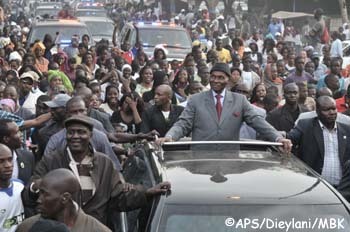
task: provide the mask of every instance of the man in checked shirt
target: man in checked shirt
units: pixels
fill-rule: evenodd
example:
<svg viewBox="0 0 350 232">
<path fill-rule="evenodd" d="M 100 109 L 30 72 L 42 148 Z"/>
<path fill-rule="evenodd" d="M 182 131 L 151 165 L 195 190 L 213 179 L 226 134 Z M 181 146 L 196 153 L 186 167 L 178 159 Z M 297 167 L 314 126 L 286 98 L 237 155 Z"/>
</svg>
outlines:
<svg viewBox="0 0 350 232">
<path fill-rule="evenodd" d="M 300 120 L 296 126 L 287 134 L 287 138 L 291 139 L 294 146 L 294 153 L 303 161 L 317 172 L 322 175 L 323 178 L 331 184 L 336 187 L 338 186 L 345 170 L 344 165 L 350 158 L 350 125 L 344 124 L 336 121 L 337 115 L 336 104 L 334 99 L 328 96 L 321 96 L 316 101 L 316 109 L 317 117 Z"/>
</svg>

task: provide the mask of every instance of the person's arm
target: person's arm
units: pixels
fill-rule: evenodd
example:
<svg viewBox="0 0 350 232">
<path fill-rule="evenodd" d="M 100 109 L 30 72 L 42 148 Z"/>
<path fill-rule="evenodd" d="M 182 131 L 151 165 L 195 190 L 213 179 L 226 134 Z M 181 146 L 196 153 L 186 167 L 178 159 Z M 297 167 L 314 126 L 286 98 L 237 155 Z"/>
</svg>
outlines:
<svg viewBox="0 0 350 232">
<path fill-rule="evenodd" d="M 195 103 L 193 101 L 194 97 L 190 97 L 192 98 L 189 98 L 188 102 L 185 108 L 175 124 L 174 124 L 166 134 L 165 137 L 170 139 L 165 139 L 164 142 L 175 140 L 176 141 L 190 133 L 192 129 L 193 123 L 195 117 L 196 111 Z M 158 142 L 163 142 L 161 137 Z"/>
<path fill-rule="evenodd" d="M 147 110 L 143 112 L 142 117 L 142 122 L 140 128 L 140 132 L 145 133 L 149 132 L 150 130 L 151 132 L 150 125 L 150 121 L 148 113 L 148 110 Z"/>
<path fill-rule="evenodd" d="M 128 134 L 130 133 L 109 133 L 109 137 L 108 135 L 109 140 L 114 142 L 117 143 L 131 143 L 140 140 L 147 140 L 151 141 L 155 139 L 156 135 L 158 135 L 159 134 L 155 131 L 152 131 L 148 133 Z"/>
<path fill-rule="evenodd" d="M 115 24 L 112 37 L 112 42 L 114 47 L 118 47 L 116 46 L 118 45 L 116 41 L 117 41 L 116 37 L 118 36 L 116 36 L 118 31 L 118 26 L 119 25 Z"/>
<path fill-rule="evenodd" d="M 39 126 L 44 123 L 51 119 L 52 115 L 51 116 L 51 112 L 44 114 L 39 116 L 36 118 L 29 120 L 24 121 L 22 127 L 21 125 L 21 129 L 26 129 Z"/>
</svg>

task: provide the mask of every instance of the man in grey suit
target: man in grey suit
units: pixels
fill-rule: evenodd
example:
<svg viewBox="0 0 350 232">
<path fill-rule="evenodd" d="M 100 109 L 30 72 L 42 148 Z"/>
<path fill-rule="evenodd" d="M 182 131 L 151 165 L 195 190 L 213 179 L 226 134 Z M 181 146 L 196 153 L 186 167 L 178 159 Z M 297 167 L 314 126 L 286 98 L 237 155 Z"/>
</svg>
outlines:
<svg viewBox="0 0 350 232">
<path fill-rule="evenodd" d="M 158 143 L 174 141 L 178 140 L 191 132 L 193 141 L 222 141 L 239 140 L 239 133 L 242 122 L 246 122 L 250 126 L 254 128 L 262 137 L 270 141 L 283 143 L 284 151 L 290 151 L 292 146 L 291 141 L 282 137 L 270 124 L 266 122 L 264 118 L 257 114 L 246 98 L 245 96 L 225 90 L 231 73 L 228 65 L 224 63 L 218 63 L 213 66 L 210 75 L 210 80 L 211 90 L 193 95 L 189 100 L 186 107 L 178 120 L 163 138 L 158 139 Z"/>
</svg>

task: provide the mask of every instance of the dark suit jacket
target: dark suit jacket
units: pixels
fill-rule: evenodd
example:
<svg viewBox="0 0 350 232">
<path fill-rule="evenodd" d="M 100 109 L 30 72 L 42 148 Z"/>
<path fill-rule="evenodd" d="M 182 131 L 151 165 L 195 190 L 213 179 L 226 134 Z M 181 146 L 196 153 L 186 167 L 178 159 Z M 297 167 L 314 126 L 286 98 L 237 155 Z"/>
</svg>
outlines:
<svg viewBox="0 0 350 232">
<path fill-rule="evenodd" d="M 313 169 L 321 175 L 324 161 L 324 144 L 323 133 L 321 128 L 317 116 L 316 118 L 304 119 L 300 120 L 296 126 L 287 134 L 287 138 L 291 139 L 293 144 L 295 146 L 295 154 L 308 165 Z M 346 161 L 350 159 L 350 126 L 342 123 L 337 122 L 338 142 L 338 147 L 340 162 L 343 167 L 343 173 L 344 171 L 344 165 Z"/>
<path fill-rule="evenodd" d="M 171 105 L 171 108 L 168 121 L 165 119 L 160 109 L 154 105 L 144 111 L 143 116 L 142 114 L 141 132 L 146 133 L 151 132 L 149 131 L 156 130 L 160 135 L 160 137 L 164 137 L 167 132 L 173 125 L 175 123 L 182 112 L 184 108 L 185 107 L 175 105 Z"/>
<path fill-rule="evenodd" d="M 266 116 L 266 121 L 270 123 L 276 130 L 289 132 L 294 126 L 295 125 L 295 121 L 289 111 L 287 110 L 285 105 L 281 107 L 276 109 L 275 109 L 268 113 L 267 118 Z M 298 105 L 299 114 L 303 112 L 307 112 L 308 111 L 305 107 Z"/>
<path fill-rule="evenodd" d="M 30 179 L 34 171 L 35 166 L 35 162 L 34 155 L 29 151 L 21 149 L 17 149 L 16 152 L 17 156 L 18 170 L 19 170 L 18 179 L 22 180 L 24 183 L 26 185 Z"/>
</svg>

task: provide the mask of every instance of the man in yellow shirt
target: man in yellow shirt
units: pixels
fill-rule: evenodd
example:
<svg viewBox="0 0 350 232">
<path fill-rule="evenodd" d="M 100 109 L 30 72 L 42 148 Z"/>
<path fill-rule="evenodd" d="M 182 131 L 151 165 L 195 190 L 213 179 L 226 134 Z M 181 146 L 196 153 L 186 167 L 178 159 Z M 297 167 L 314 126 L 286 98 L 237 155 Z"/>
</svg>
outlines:
<svg viewBox="0 0 350 232">
<path fill-rule="evenodd" d="M 230 51 L 224 48 L 223 47 L 223 43 L 222 39 L 217 38 L 216 43 L 215 42 L 216 47 L 217 55 L 218 53 L 219 62 L 226 63 L 230 63 L 232 60 L 231 56 Z"/>
</svg>

